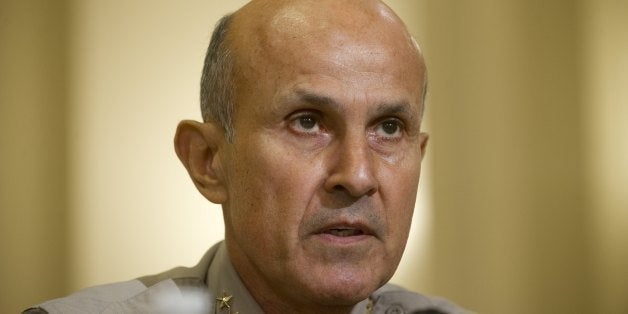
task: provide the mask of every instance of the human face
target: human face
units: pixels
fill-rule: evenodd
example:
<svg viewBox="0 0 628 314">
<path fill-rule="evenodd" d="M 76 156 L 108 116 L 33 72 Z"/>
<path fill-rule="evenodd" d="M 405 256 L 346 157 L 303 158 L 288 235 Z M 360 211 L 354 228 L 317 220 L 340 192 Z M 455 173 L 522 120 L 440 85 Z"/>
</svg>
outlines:
<svg viewBox="0 0 628 314">
<path fill-rule="evenodd" d="M 233 263 L 243 281 L 259 302 L 275 298 L 291 304 L 353 305 L 388 281 L 397 267 L 405 246 L 411 221 L 427 136 L 420 132 L 423 78 L 423 67 L 416 51 L 402 52 L 393 45 L 361 41 L 341 32 L 323 40 L 287 44 L 272 40 L 257 57 L 260 61 L 243 67 L 240 73 L 250 73 L 238 78 L 237 101 L 235 116 L 235 141 L 224 150 L 221 157 L 228 194 L 224 207 L 227 246 Z"/>
</svg>

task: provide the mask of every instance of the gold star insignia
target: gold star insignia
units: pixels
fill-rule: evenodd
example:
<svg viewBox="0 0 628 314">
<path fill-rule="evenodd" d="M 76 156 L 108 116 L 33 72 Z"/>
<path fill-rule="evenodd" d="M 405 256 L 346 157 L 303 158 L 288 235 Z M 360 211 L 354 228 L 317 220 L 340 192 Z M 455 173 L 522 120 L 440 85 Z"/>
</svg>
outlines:
<svg viewBox="0 0 628 314">
<path fill-rule="evenodd" d="M 223 291 L 222 296 L 223 297 L 217 297 L 216 299 L 217 303 L 217 307 L 222 310 L 226 309 L 228 314 L 231 314 L 231 306 L 230 302 L 232 301 L 233 297 L 233 296 Z"/>
</svg>

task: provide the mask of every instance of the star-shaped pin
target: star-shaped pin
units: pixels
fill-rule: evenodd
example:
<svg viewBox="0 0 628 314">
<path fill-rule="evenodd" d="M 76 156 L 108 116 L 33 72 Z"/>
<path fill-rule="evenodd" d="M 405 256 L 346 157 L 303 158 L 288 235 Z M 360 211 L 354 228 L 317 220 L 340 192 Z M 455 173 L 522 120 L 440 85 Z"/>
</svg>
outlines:
<svg viewBox="0 0 628 314">
<path fill-rule="evenodd" d="M 219 309 L 224 310 L 222 309 L 227 309 L 227 313 L 231 314 L 231 306 L 230 302 L 232 301 L 233 297 L 233 296 L 223 291 L 222 296 L 223 297 L 217 297 L 216 300 L 218 303 L 217 305 Z"/>
</svg>

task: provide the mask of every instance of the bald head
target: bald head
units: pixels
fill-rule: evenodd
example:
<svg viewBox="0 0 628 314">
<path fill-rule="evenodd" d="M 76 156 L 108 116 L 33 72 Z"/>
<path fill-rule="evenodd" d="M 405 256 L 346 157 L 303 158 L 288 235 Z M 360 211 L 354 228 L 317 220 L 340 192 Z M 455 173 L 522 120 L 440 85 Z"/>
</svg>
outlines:
<svg viewBox="0 0 628 314">
<path fill-rule="evenodd" d="M 304 0 L 300 1 L 288 0 L 254 0 L 235 13 L 237 24 L 243 33 L 251 32 L 250 35 L 275 34 L 281 36 L 285 36 L 295 39 L 312 36 L 317 37 L 331 31 L 335 33 L 342 32 L 352 35 L 357 35 L 373 31 L 382 35 L 400 35 L 410 42 L 410 38 L 403 23 L 390 8 L 380 1 L 374 0 Z"/>
<path fill-rule="evenodd" d="M 228 139 L 233 140 L 233 114 L 239 95 L 260 93 L 255 89 L 261 74 L 268 74 L 272 65 L 292 63 L 308 60 L 308 67 L 349 66 L 356 60 L 372 64 L 374 69 L 392 58 L 406 63 L 402 66 L 421 76 L 417 83 L 421 85 L 420 103 L 423 107 L 427 81 L 425 65 L 419 47 L 408 32 L 404 24 L 394 12 L 379 0 L 253 0 L 232 15 L 223 18 L 214 32 L 206 58 L 201 89 L 201 106 L 204 120 L 217 122 L 224 128 Z"/>
</svg>

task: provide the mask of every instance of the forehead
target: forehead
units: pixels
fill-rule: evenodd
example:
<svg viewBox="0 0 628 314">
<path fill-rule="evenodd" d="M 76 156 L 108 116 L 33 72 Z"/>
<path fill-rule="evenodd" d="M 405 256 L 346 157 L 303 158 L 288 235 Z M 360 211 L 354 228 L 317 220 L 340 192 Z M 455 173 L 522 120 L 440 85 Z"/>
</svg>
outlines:
<svg viewBox="0 0 628 314">
<path fill-rule="evenodd" d="M 327 10 L 320 12 L 325 6 L 310 10 L 298 1 L 293 5 L 282 7 L 268 16 L 257 16 L 266 22 L 257 24 L 236 15 L 235 55 L 237 71 L 236 76 L 237 94 L 256 93 L 256 97 L 266 96 L 271 97 L 278 93 L 283 93 L 291 86 L 313 85 L 327 93 L 336 94 L 369 93 L 405 94 L 408 102 L 421 102 L 425 69 L 420 52 L 400 21 L 383 5 L 372 8 L 366 12 L 334 8 L 334 1 Z"/>
</svg>

